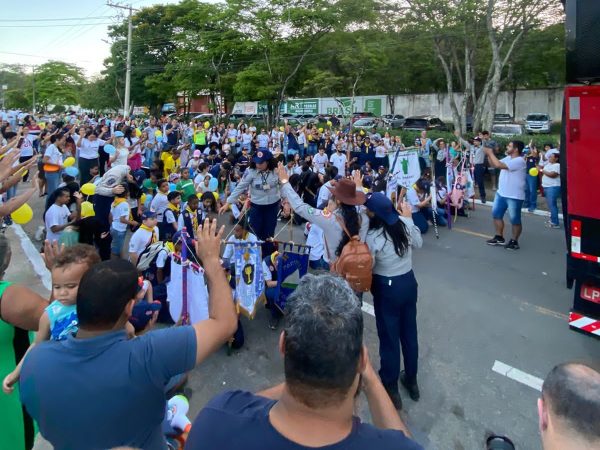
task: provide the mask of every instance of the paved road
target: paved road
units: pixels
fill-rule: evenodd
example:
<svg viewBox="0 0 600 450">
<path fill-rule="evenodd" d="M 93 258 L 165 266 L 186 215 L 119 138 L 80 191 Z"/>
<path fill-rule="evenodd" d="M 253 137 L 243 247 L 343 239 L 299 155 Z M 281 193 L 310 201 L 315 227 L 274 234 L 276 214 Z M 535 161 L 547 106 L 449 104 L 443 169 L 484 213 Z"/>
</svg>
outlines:
<svg viewBox="0 0 600 450">
<path fill-rule="evenodd" d="M 414 253 L 414 268 L 419 284 L 418 318 L 420 351 L 419 380 L 422 396 L 417 404 L 404 395 L 404 415 L 418 440 L 429 449 L 482 449 L 487 432 L 509 435 L 520 449 L 539 449 L 536 406 L 537 390 L 491 370 L 501 362 L 542 380 L 555 363 L 572 360 L 600 361 L 600 346 L 597 340 L 570 331 L 566 323 L 572 294 L 564 284 L 565 250 L 563 231 L 544 228 L 543 217 L 525 215 L 521 250 L 514 252 L 484 245 L 484 240 L 492 231 L 489 206 L 478 206 L 470 218 L 459 218 L 453 230 L 441 229 L 439 241 L 435 239 L 432 229 L 425 237 L 423 248 Z M 243 389 L 258 390 L 282 381 L 282 361 L 276 349 L 278 333 L 267 328 L 267 310 L 259 312 L 253 321 L 242 319 L 246 334 L 246 346 L 229 357 L 224 349 L 192 373 L 190 385 L 193 391 L 190 417 L 194 417 L 209 398 L 225 389 Z M 378 366 L 378 341 L 373 317 L 366 312 L 365 338 L 375 365 Z M 365 421 L 369 418 L 364 399 L 359 411 Z M 33 223 L 24 227 L 31 236 L 37 226 Z M 293 233 L 296 239 L 302 234 L 297 228 Z M 39 201 L 33 201 L 37 215 Z M 365 301 L 369 305 L 372 299 L 367 294 Z"/>
</svg>

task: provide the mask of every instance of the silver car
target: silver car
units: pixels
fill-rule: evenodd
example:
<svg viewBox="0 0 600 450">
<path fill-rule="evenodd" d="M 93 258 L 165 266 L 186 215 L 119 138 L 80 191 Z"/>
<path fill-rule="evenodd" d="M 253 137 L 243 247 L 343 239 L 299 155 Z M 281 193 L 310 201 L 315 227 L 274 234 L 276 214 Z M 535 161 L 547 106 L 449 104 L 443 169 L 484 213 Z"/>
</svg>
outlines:
<svg viewBox="0 0 600 450">
<path fill-rule="evenodd" d="M 548 114 L 540 113 L 531 113 L 526 116 L 525 122 L 525 129 L 528 134 L 537 133 L 543 133 L 548 134 L 551 130 L 552 122 L 550 117 Z"/>
<path fill-rule="evenodd" d="M 501 123 L 497 123 L 492 125 L 492 129 L 491 130 L 492 136 L 505 137 L 511 137 L 523 134 L 523 127 L 518 124 Z"/>
</svg>

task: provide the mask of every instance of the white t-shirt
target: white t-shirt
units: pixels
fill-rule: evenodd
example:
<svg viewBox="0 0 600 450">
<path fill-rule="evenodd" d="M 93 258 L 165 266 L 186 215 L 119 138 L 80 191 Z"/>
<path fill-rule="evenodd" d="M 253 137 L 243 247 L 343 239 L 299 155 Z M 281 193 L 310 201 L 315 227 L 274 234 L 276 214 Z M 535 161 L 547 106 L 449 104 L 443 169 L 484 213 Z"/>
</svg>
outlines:
<svg viewBox="0 0 600 450">
<path fill-rule="evenodd" d="M 116 157 L 114 161 L 112 162 L 112 166 L 125 165 L 127 165 L 128 158 L 129 152 L 127 148 L 123 147 L 116 149 Z"/>
<path fill-rule="evenodd" d="M 345 176 L 345 168 L 347 160 L 346 156 L 344 153 L 340 153 L 336 152 L 331 155 L 330 159 L 330 163 L 334 166 L 338 168 L 338 174 L 342 176 Z"/>
<path fill-rule="evenodd" d="M 546 188 L 547 187 L 556 187 L 561 185 L 560 176 L 553 178 L 543 174 L 542 181 L 542 187 Z M 549 172 L 555 172 L 560 174 L 560 163 L 547 163 L 544 167 L 544 171 Z"/>
<path fill-rule="evenodd" d="M 262 133 L 257 136 L 258 144 L 258 146 L 261 148 L 266 148 L 268 147 L 269 137 L 267 134 L 262 134 Z"/>
<path fill-rule="evenodd" d="M 134 253 L 139 256 L 151 242 L 152 238 L 152 233 L 139 227 L 131 237 L 129 244 L 129 253 Z M 158 227 L 154 227 L 154 232 L 158 240 L 159 232 Z"/>
<path fill-rule="evenodd" d="M 313 162 L 318 172 L 323 173 L 328 161 L 328 157 L 324 152 L 323 154 L 317 153 L 313 158 Z"/>
<path fill-rule="evenodd" d="M 248 133 L 244 133 L 243 135 L 242 133 L 242 143 L 245 144 L 250 144 L 252 140 L 252 134 Z"/>
<path fill-rule="evenodd" d="M 380 145 L 375 148 L 375 157 L 378 158 L 384 158 L 386 155 L 386 150 L 385 146 L 381 145 Z"/>
<path fill-rule="evenodd" d="M 406 200 L 411 206 L 411 213 L 415 213 L 420 211 L 420 207 L 418 206 L 421 201 L 418 196 L 418 194 L 414 188 L 412 187 L 411 187 L 407 189 L 406 196 Z"/>
<path fill-rule="evenodd" d="M 33 146 L 33 141 L 38 139 L 30 135 L 27 135 L 22 137 L 23 140 L 20 148 L 21 152 L 19 156 L 24 157 L 32 156 L 34 151 Z"/>
<path fill-rule="evenodd" d="M 106 142 L 100 139 L 96 139 L 92 141 L 84 137 L 79 148 L 79 156 L 84 159 L 95 159 L 99 157 L 99 147 L 104 146 Z"/>
<path fill-rule="evenodd" d="M 160 224 L 163 220 L 164 213 L 167 208 L 169 202 L 166 194 L 159 192 L 157 193 L 151 202 L 150 209 L 151 211 L 156 212 L 158 221 Z"/>
<path fill-rule="evenodd" d="M 501 160 L 509 169 L 501 169 L 498 182 L 498 192 L 502 197 L 523 200 L 525 199 L 526 169 L 526 163 L 524 158 L 520 156 L 515 158 L 508 156 Z"/>
<path fill-rule="evenodd" d="M 238 239 L 233 235 L 228 238 L 227 242 L 233 242 L 237 243 L 244 242 L 249 242 L 249 243 L 257 241 L 257 237 L 252 233 L 248 232 L 246 239 Z M 225 249 L 223 253 L 222 259 L 231 261 L 234 254 L 234 245 L 225 245 Z"/>
<path fill-rule="evenodd" d="M 62 230 L 56 233 L 52 232 L 51 227 L 58 225 L 62 225 L 67 224 L 70 213 L 69 208 L 65 205 L 60 206 L 53 204 L 47 211 L 45 215 L 45 224 L 47 233 L 46 238 L 50 242 L 59 240 Z"/>
<path fill-rule="evenodd" d="M 115 207 L 111 207 L 112 221 L 112 228 L 117 231 L 122 232 L 127 231 L 127 223 L 121 223 L 120 218 L 124 217 L 129 220 L 130 208 L 128 202 L 123 202 Z"/>
<path fill-rule="evenodd" d="M 321 259 L 324 255 L 324 233 L 322 229 L 318 226 L 311 223 L 310 229 L 308 235 L 306 239 L 306 245 L 311 246 L 311 248 L 309 256 L 309 260 L 313 261 L 317 261 Z"/>
<path fill-rule="evenodd" d="M 62 154 L 56 146 L 55 144 L 50 144 L 46 149 L 45 154 L 44 152 L 44 157 L 49 157 L 49 161 L 47 161 L 51 164 L 62 166 L 63 161 Z"/>
</svg>

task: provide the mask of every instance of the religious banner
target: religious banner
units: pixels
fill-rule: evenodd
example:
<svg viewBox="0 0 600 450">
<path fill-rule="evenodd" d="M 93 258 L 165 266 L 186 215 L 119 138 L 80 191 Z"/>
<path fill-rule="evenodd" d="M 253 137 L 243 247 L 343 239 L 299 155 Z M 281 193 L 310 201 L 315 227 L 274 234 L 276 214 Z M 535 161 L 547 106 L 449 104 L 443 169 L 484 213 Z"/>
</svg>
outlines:
<svg viewBox="0 0 600 450">
<path fill-rule="evenodd" d="M 388 153 L 390 171 L 387 185 L 386 194 L 388 198 L 392 198 L 392 193 L 395 192 L 398 186 L 405 187 L 410 187 L 418 180 L 421 174 L 417 149 L 408 150 Z"/>
<path fill-rule="evenodd" d="M 264 275 L 262 269 L 261 247 L 259 243 L 243 242 L 234 244 L 234 250 L 235 278 L 235 288 L 234 299 L 238 305 L 239 311 L 251 319 L 255 316 L 257 301 L 263 293 L 264 289 Z"/>
<path fill-rule="evenodd" d="M 278 260 L 277 271 L 277 292 L 275 298 L 275 304 L 283 313 L 288 296 L 296 289 L 301 278 L 306 274 L 308 270 L 310 247 L 305 245 L 289 244 L 285 243 L 283 247 L 283 252 L 281 256 Z"/>
<path fill-rule="evenodd" d="M 183 310 L 183 306 L 184 288 L 186 288 L 187 296 L 187 307 L 189 318 L 189 323 L 193 324 L 200 321 L 208 319 L 209 315 L 208 296 L 208 292 L 202 268 L 189 262 L 183 267 L 180 259 L 175 255 L 171 259 L 170 280 L 167 285 L 167 296 L 169 304 L 169 311 L 173 320 L 177 323 L 181 318 Z M 187 270 L 186 282 L 184 287 L 183 276 L 183 270 Z"/>
</svg>

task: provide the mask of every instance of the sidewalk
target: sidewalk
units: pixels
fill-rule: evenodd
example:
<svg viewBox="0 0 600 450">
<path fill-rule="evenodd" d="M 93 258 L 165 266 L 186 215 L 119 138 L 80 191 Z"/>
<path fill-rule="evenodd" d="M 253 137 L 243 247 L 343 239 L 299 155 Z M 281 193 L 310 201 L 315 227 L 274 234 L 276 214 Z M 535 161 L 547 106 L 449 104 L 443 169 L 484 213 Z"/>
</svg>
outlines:
<svg viewBox="0 0 600 450">
<path fill-rule="evenodd" d="M 50 272 L 46 269 L 42 258 L 38 251 L 20 226 L 14 225 L 7 228 L 5 232 L 11 246 L 12 255 L 11 262 L 4 277 L 5 280 L 25 285 L 44 297 L 49 297 L 51 286 Z"/>
</svg>

